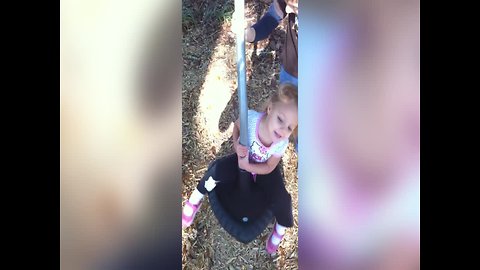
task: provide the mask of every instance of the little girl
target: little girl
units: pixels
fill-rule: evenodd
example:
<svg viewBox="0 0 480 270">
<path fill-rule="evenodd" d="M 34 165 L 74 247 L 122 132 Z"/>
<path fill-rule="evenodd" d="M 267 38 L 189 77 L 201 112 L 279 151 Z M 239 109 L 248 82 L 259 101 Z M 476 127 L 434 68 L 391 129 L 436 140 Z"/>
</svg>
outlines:
<svg viewBox="0 0 480 270">
<path fill-rule="evenodd" d="M 291 135 L 296 135 L 298 122 L 298 98 L 297 87 L 291 83 L 280 84 L 278 91 L 274 93 L 268 102 L 264 112 L 259 112 L 252 110 L 248 110 L 248 148 L 239 144 L 239 119 L 235 122 L 233 134 L 235 153 L 217 160 L 215 176 L 207 178 L 203 177 L 190 197 L 185 203 L 182 213 L 182 228 L 191 226 L 195 215 L 199 209 L 204 195 L 218 185 L 236 186 L 229 182 L 239 179 L 231 175 L 238 175 L 240 168 L 251 173 L 255 185 L 264 190 L 267 198 L 272 207 L 272 211 L 276 219 L 276 223 L 266 243 L 266 249 L 269 254 L 275 253 L 285 233 L 287 227 L 293 227 L 293 219 L 291 197 L 285 188 L 278 164 L 286 150 Z"/>
</svg>

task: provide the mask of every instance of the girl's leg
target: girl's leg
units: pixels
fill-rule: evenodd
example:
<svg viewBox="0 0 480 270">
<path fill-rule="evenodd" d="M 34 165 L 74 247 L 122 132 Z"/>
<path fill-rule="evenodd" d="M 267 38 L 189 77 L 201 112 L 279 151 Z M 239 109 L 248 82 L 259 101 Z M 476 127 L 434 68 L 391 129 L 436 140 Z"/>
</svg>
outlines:
<svg viewBox="0 0 480 270">
<path fill-rule="evenodd" d="M 205 174 L 197 185 L 197 189 L 200 193 L 205 194 L 210 191 L 212 187 L 219 185 L 229 187 L 233 187 L 238 177 L 238 159 L 236 153 L 217 159 Z M 215 181 L 215 185 L 207 182 Z"/>
<path fill-rule="evenodd" d="M 266 242 L 266 249 L 269 254 L 272 254 L 276 252 L 284 235 L 286 231 L 286 227 L 283 226 L 277 223 L 276 223 Z"/>
<path fill-rule="evenodd" d="M 185 204 L 182 213 L 182 226 L 186 227 L 190 226 L 194 218 L 200 207 L 203 198 L 205 194 L 213 189 L 218 184 L 222 185 L 222 188 L 233 188 L 238 175 L 238 163 L 236 154 L 232 154 L 232 155 L 221 158 L 215 161 L 213 165 L 209 168 L 200 181 L 194 191 Z"/>
<path fill-rule="evenodd" d="M 286 231 L 287 227 L 293 227 L 293 218 L 291 197 L 285 188 L 282 175 L 281 174 L 278 165 L 277 168 L 268 175 L 257 175 L 257 183 L 262 186 L 271 202 L 276 221 L 275 225 L 266 243 L 266 249 L 269 254 L 275 253 Z"/>
<path fill-rule="evenodd" d="M 291 197 L 285 187 L 281 173 L 278 165 L 270 174 L 266 175 L 257 175 L 256 183 L 264 190 L 267 197 L 270 201 L 272 205 L 272 210 L 278 223 L 285 227 L 293 227 L 293 218 Z"/>
<path fill-rule="evenodd" d="M 214 162 L 204 175 L 197 185 L 196 189 L 194 191 L 190 197 L 189 200 L 192 204 L 196 205 L 202 200 L 204 195 L 209 192 L 219 184 L 226 186 L 233 186 L 236 180 L 238 173 L 238 163 L 236 154 L 231 155 L 220 158 Z"/>
</svg>

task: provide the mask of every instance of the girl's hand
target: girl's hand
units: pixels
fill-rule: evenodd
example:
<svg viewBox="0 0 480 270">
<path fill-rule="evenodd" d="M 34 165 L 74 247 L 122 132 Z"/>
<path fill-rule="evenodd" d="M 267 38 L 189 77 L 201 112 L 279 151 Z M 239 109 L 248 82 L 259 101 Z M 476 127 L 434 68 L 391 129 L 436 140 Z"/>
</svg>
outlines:
<svg viewBox="0 0 480 270">
<path fill-rule="evenodd" d="M 243 158 L 247 156 L 248 154 L 248 149 L 247 147 L 242 145 L 238 142 L 236 142 L 235 147 L 236 152 L 238 157 L 241 158 Z"/>
<path fill-rule="evenodd" d="M 248 156 L 247 156 L 243 158 L 242 159 L 239 155 L 238 158 L 238 164 L 239 168 L 244 170 L 249 171 L 249 160 Z"/>
</svg>

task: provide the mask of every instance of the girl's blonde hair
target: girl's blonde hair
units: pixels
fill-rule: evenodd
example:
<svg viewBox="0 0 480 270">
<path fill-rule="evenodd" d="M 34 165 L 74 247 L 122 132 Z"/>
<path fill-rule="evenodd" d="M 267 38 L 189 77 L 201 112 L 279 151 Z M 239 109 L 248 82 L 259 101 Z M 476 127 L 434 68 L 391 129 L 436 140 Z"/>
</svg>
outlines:
<svg viewBox="0 0 480 270">
<path fill-rule="evenodd" d="M 274 104 L 281 101 L 286 103 L 289 102 L 294 101 L 295 104 L 298 108 L 298 91 L 296 86 L 290 83 L 284 83 L 279 86 L 279 87 L 277 91 L 271 96 L 269 102 L 272 104 Z"/>
<path fill-rule="evenodd" d="M 279 85 L 279 87 L 264 105 L 262 109 L 265 113 L 266 112 L 269 105 L 274 105 L 279 102 L 281 102 L 288 103 L 293 101 L 296 107 L 298 108 L 298 87 L 290 83 L 284 83 Z M 298 135 L 298 124 L 297 127 L 293 130 L 292 135 L 296 138 Z"/>
</svg>

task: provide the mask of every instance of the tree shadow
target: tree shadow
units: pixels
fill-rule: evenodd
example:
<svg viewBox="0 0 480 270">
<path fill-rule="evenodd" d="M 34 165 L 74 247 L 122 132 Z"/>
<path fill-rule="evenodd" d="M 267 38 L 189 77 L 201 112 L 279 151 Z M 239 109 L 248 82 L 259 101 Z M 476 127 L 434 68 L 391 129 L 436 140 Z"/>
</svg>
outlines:
<svg viewBox="0 0 480 270">
<path fill-rule="evenodd" d="M 196 136 L 199 129 L 194 119 L 198 113 L 200 93 L 208 72 L 208 68 L 212 60 L 214 50 L 218 43 L 223 23 L 233 12 L 234 8 L 234 4 L 233 0 L 222 0 L 218 1 L 204 0 L 182 0 L 182 29 L 183 33 L 182 46 L 183 69 L 182 80 L 182 135 L 184 138 L 182 141 L 182 158 L 184 162 L 191 160 L 204 159 L 204 161 L 211 156 L 211 151 L 201 144 Z"/>
</svg>

